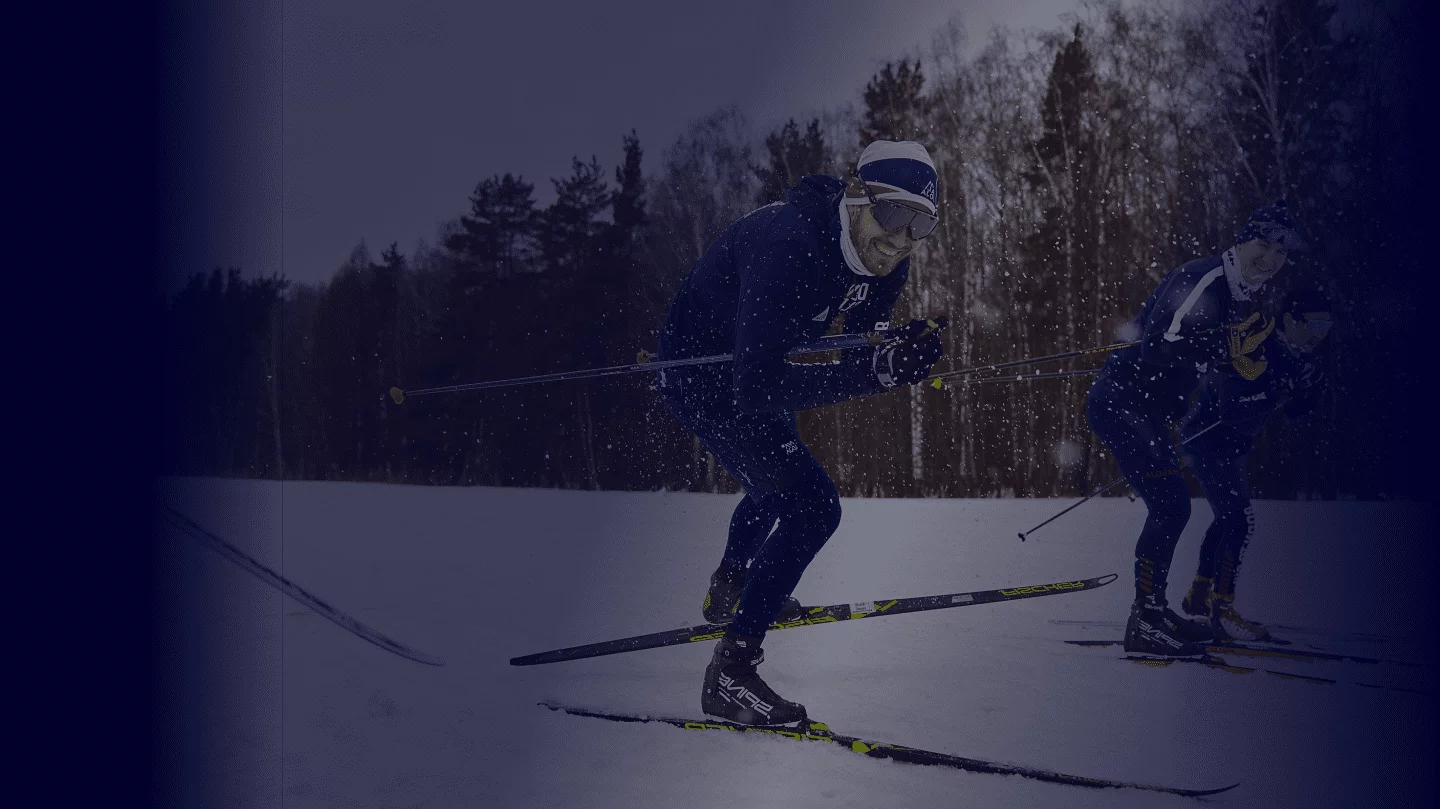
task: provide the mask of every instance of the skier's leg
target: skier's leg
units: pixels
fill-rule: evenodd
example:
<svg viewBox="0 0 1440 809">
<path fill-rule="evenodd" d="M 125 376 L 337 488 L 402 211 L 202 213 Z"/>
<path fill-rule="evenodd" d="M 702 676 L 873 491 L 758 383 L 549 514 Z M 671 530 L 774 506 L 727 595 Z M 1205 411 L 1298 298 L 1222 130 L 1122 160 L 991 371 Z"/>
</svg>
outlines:
<svg viewBox="0 0 1440 809">
<path fill-rule="evenodd" d="M 1168 431 L 1160 421 L 1104 394 L 1098 383 L 1087 398 L 1087 417 L 1092 428 L 1114 455 L 1126 479 L 1147 505 L 1147 518 L 1136 548 L 1136 598 L 1149 597 L 1164 601 L 1169 568 L 1174 549 L 1190 515 L 1189 491 L 1180 475 L 1180 465 Z"/>
<path fill-rule="evenodd" d="M 716 647 L 702 685 L 702 709 L 708 714 L 746 724 L 794 724 L 806 718 L 804 706 L 781 698 L 759 675 L 756 668 L 763 659 L 762 643 L 769 626 L 786 609 L 798 616 L 798 603 L 789 595 L 809 562 L 839 524 L 839 493 L 799 438 L 793 415 L 785 416 L 742 416 L 737 421 L 733 443 L 721 463 L 747 487 L 747 500 L 754 499 L 755 511 L 741 517 L 769 514 L 778 516 L 779 526 L 762 541 L 747 569 L 734 620 Z M 744 520 L 745 533 L 755 529 L 754 523 Z"/>
<path fill-rule="evenodd" d="M 773 506 L 767 506 L 759 495 L 748 490 L 732 515 L 727 545 L 720 564 L 711 576 L 710 584 L 702 604 L 702 616 L 711 623 L 723 623 L 732 620 L 745 585 L 751 560 L 774 527 L 777 518 Z M 792 620 L 800 614 L 799 602 L 786 603 L 782 611 L 786 620 Z"/>
<path fill-rule="evenodd" d="M 774 528 L 778 516 L 773 507 L 767 508 L 755 493 L 748 491 L 736 507 L 731 518 L 727 543 L 721 565 L 722 570 L 737 573 L 742 579 L 749 563 Z"/>
<path fill-rule="evenodd" d="M 1209 609 L 1208 603 L 1214 587 L 1222 548 L 1226 545 L 1227 520 L 1221 517 L 1225 511 L 1222 502 L 1216 495 L 1220 492 L 1219 483 L 1221 459 L 1203 452 L 1185 452 L 1185 463 L 1194 471 L 1212 509 L 1213 518 L 1205 533 L 1201 546 L 1195 578 L 1182 604 L 1183 611 L 1191 615 L 1208 615 Z"/>
<path fill-rule="evenodd" d="M 787 465 L 776 461 L 796 455 L 810 456 L 800 443 L 793 416 L 741 417 L 727 391 L 708 386 L 661 385 L 665 400 L 678 419 L 696 433 L 707 450 L 747 489 L 733 516 L 725 557 L 728 563 L 750 555 L 770 544 L 765 536 L 786 499 L 771 501 Z M 744 633 L 731 626 L 717 644 L 702 682 L 701 709 L 707 714 L 743 724 L 795 726 L 807 719 L 804 706 L 784 699 L 766 684 L 756 670 L 764 658 L 762 645 L 769 618 Z M 707 620 L 715 622 L 731 617 L 729 603 L 738 603 L 749 584 L 749 570 L 745 570 L 747 581 L 733 582 L 724 577 L 725 562 L 712 578 L 703 608 Z M 766 598 L 763 606 L 751 607 L 751 615 L 768 609 L 772 618 L 779 609 Z M 798 608 L 785 590 L 780 606 Z M 690 379 L 675 374 L 674 380 Z"/>
<path fill-rule="evenodd" d="M 1215 465 L 1208 480 L 1202 480 L 1207 496 L 1214 505 L 1216 512 L 1215 526 L 1221 526 L 1214 591 L 1207 608 L 1211 625 L 1219 638 L 1232 638 L 1244 640 L 1264 640 L 1270 637 L 1268 630 L 1263 624 L 1243 619 L 1233 607 L 1239 567 L 1256 526 L 1242 457 L 1237 456 Z"/>
<path fill-rule="evenodd" d="M 1253 535 L 1255 526 L 1253 509 L 1243 468 L 1237 462 L 1231 468 L 1227 483 L 1217 487 L 1217 521 L 1224 524 L 1224 541 L 1218 557 L 1215 590 L 1217 594 L 1233 599 L 1240 565 L 1245 551 Z"/>
<path fill-rule="evenodd" d="M 838 492 L 810 453 L 799 442 L 798 435 L 782 444 L 790 457 L 771 467 L 764 483 L 763 504 L 779 512 L 779 526 L 764 542 L 750 565 L 734 621 L 717 645 L 702 686 L 702 709 L 708 714 L 746 724 L 793 725 L 806 720 L 805 706 L 780 697 L 759 675 L 755 668 L 763 659 L 762 646 L 767 629 L 782 608 L 794 600 L 789 596 L 811 560 L 838 526 L 841 517 Z M 763 450 L 753 457 L 775 458 Z"/>
<path fill-rule="evenodd" d="M 1208 629 L 1178 616 L 1166 603 L 1166 584 L 1173 551 L 1190 513 L 1189 492 L 1180 476 L 1180 465 L 1164 423 L 1111 394 L 1109 386 L 1096 383 L 1087 398 L 1087 417 L 1093 430 L 1111 450 L 1127 480 L 1147 506 L 1146 522 L 1136 546 L 1135 565 L 1136 598 L 1126 627 L 1125 650 L 1160 655 L 1192 655 L 1204 653 L 1204 642 L 1211 637 Z"/>
<path fill-rule="evenodd" d="M 1248 541 L 1253 525 L 1253 518 L 1241 459 L 1233 457 L 1202 458 L 1192 466 L 1214 513 L 1214 518 L 1202 546 L 1201 572 L 1209 574 L 1214 581 L 1214 592 L 1233 595 L 1234 584 L 1240 551 Z"/>
<path fill-rule="evenodd" d="M 841 519 L 841 507 L 838 492 L 833 483 L 808 451 L 803 451 L 805 464 L 792 468 L 776 492 L 766 496 L 780 514 L 778 526 L 761 547 L 751 563 L 733 627 L 736 633 L 761 636 L 786 604 L 808 565 L 838 527 Z"/>
<path fill-rule="evenodd" d="M 746 493 L 732 514 L 726 548 L 702 603 L 702 617 L 713 623 L 727 623 L 735 613 L 753 566 L 752 561 L 774 528 L 786 501 L 775 497 L 778 485 L 803 456 L 813 459 L 801 444 L 794 415 L 741 415 L 727 394 L 692 385 L 687 389 L 667 388 L 665 400 L 676 417 L 695 433 L 705 447 L 728 472 L 745 487 Z M 772 618 L 798 619 L 801 605 L 785 592 Z"/>
</svg>

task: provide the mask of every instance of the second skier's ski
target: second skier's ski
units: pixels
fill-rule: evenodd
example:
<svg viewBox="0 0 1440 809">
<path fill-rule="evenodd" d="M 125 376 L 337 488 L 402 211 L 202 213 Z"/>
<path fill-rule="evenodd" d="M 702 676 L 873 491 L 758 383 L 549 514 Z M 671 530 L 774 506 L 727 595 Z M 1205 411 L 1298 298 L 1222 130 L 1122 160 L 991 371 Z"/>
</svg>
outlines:
<svg viewBox="0 0 1440 809">
<path fill-rule="evenodd" d="M 1252 643 L 1236 642 L 1211 642 L 1205 647 L 1208 654 L 1232 654 L 1309 662 L 1323 661 L 1332 662 L 1350 662 L 1370 664 L 1379 664 L 1383 663 L 1411 667 L 1419 667 L 1418 663 L 1396 660 L 1327 652 L 1315 650 L 1303 650 L 1291 647 L 1278 647 Z M 1106 647 L 1123 645 L 1123 640 L 1066 640 L 1068 644 L 1087 647 Z"/>
<path fill-rule="evenodd" d="M 1129 654 L 1121 659 L 1144 665 L 1161 668 L 1177 664 L 1197 665 L 1234 674 L 1246 674 L 1261 673 L 1285 679 L 1325 685 L 1347 684 L 1362 687 L 1418 694 L 1425 694 L 1429 692 L 1388 684 L 1353 681 L 1346 681 L 1300 674 L 1293 672 L 1272 669 L 1238 665 L 1229 662 L 1223 658 L 1212 654 L 1207 654 L 1196 657 L 1160 657 L 1149 655 Z"/>
</svg>

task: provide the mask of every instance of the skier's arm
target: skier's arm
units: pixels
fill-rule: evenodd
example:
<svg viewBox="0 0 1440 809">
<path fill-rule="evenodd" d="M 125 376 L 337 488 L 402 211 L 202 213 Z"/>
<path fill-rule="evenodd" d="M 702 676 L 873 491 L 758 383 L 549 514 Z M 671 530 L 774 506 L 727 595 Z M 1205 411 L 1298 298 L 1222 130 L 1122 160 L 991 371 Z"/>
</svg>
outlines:
<svg viewBox="0 0 1440 809">
<path fill-rule="evenodd" d="M 1143 325 L 1141 352 L 1142 359 L 1151 364 L 1168 367 L 1189 363 L 1201 364 L 1221 362 L 1229 356 L 1222 325 L 1219 301 L 1209 287 L 1215 283 L 1225 284 L 1223 275 L 1215 279 L 1207 274 L 1200 282 L 1205 285 L 1198 290 L 1194 284 L 1170 283 L 1163 296 L 1150 311 Z"/>
<path fill-rule="evenodd" d="M 734 370 L 737 405 L 742 412 L 788 412 L 826 405 L 883 390 L 872 370 L 870 352 L 848 352 L 839 362 L 803 364 L 787 362 L 786 353 L 804 339 L 800 318 L 808 315 L 798 309 L 803 306 L 799 271 L 808 265 L 805 247 L 784 242 L 764 247 L 741 273 Z"/>
</svg>

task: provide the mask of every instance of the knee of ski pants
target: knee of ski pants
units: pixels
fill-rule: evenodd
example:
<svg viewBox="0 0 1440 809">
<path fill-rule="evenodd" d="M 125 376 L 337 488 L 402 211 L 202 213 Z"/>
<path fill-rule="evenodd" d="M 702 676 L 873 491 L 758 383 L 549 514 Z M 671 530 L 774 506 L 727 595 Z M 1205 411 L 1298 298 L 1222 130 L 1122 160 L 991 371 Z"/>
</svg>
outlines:
<svg viewBox="0 0 1440 809">
<path fill-rule="evenodd" d="M 842 509 L 837 488 L 816 460 L 810 458 L 809 463 L 797 465 L 779 484 L 774 492 L 766 499 L 772 499 L 783 523 L 789 520 L 815 539 L 815 551 L 828 540 L 838 528 L 842 517 Z"/>
<path fill-rule="evenodd" d="M 1085 409 L 1086 420 L 1092 431 L 1118 459 L 1126 454 L 1125 442 L 1130 438 L 1132 430 L 1127 424 L 1127 415 L 1122 404 L 1110 395 L 1109 387 L 1097 383 L 1087 394 Z"/>
<path fill-rule="evenodd" d="M 1254 527 L 1253 512 L 1247 499 L 1243 506 L 1234 506 L 1226 508 L 1215 508 L 1214 517 L 1214 524 L 1223 537 L 1233 542 L 1243 542 L 1249 539 Z"/>
<path fill-rule="evenodd" d="M 1162 418 L 1138 403 L 1118 400 L 1093 388 L 1087 398 L 1086 415 L 1091 428 L 1113 455 L 1129 483 L 1152 505 L 1152 501 L 1162 501 L 1174 493 L 1176 484 L 1187 494 L 1184 498 L 1188 506 L 1188 491 L 1179 479 L 1181 464 L 1171 444 L 1170 432 Z"/>
<path fill-rule="evenodd" d="M 1149 511 L 1147 520 L 1178 536 L 1188 522 L 1191 515 L 1191 502 L 1188 488 L 1176 469 L 1176 474 L 1165 474 L 1159 477 L 1147 478 L 1142 485 L 1137 488 Z"/>
</svg>

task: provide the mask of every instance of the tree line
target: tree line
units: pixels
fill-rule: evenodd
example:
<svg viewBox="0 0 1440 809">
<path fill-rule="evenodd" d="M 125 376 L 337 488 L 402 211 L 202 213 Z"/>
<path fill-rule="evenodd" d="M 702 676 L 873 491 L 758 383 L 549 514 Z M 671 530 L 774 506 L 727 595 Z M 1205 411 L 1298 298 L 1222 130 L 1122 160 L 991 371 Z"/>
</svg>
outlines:
<svg viewBox="0 0 1440 809">
<path fill-rule="evenodd" d="M 1393 497 L 1417 492 L 1391 462 L 1417 415 L 1398 404 L 1415 380 L 1393 362 L 1408 336 L 1396 324 L 1413 322 L 1415 258 L 1389 232 L 1415 159 L 1388 142 L 1406 112 L 1386 42 L 1401 23 L 1376 10 L 1341 18 L 1335 4 L 1316 0 L 1214 0 L 1172 8 L 1098 0 L 1056 31 L 1022 34 L 997 30 L 972 48 L 957 24 L 940 33 L 919 59 L 888 63 L 872 77 L 858 102 L 757 136 L 739 109 L 723 109 L 690 125 L 650 166 L 636 132 L 622 136 L 619 167 L 574 159 L 570 176 L 553 180 L 554 202 L 538 206 L 532 182 L 509 173 L 481 179 L 461 214 L 408 252 L 359 244 L 328 283 L 309 285 L 227 269 L 195 274 L 167 303 L 167 472 L 185 474 L 468 485 L 735 491 L 738 487 L 664 408 L 650 374 L 416 399 L 397 406 L 385 392 L 624 363 L 651 348 L 683 276 L 723 227 L 809 173 L 847 174 L 863 146 L 879 138 L 920 140 L 936 160 L 944 220 L 917 253 L 894 319 L 944 312 L 951 318 L 942 370 L 1107 344 L 1170 268 L 1227 249 L 1251 208 L 1284 197 L 1312 248 L 1275 279 L 1272 299 L 1298 283 L 1320 287 L 1339 320 L 1324 360 L 1331 386 L 1319 411 L 1303 423 L 1272 422 L 1250 460 L 1258 497 Z M 1119 475 L 1083 417 L 1089 376 L 1019 382 L 962 384 L 945 391 L 917 388 L 800 413 L 801 432 L 846 496 L 1051 496 L 1080 494 Z"/>
</svg>

